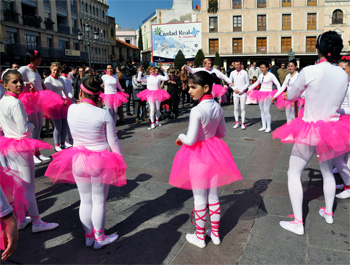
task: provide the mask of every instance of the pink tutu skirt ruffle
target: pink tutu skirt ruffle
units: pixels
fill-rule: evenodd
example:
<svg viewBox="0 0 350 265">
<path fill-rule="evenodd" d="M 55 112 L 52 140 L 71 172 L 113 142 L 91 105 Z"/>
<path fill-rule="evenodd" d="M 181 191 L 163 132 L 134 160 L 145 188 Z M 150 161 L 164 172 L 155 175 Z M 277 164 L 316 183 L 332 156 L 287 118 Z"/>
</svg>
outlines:
<svg viewBox="0 0 350 265">
<path fill-rule="evenodd" d="M 300 106 L 304 106 L 305 104 L 305 99 L 301 98 L 300 97 L 297 104 L 298 108 Z"/>
<path fill-rule="evenodd" d="M 304 122 L 301 118 L 297 118 L 280 127 L 273 132 L 273 138 L 279 138 L 284 143 L 297 143 L 316 147 L 316 152 L 320 162 L 334 158 L 350 151 L 350 116 L 346 115 L 342 115 L 338 121 L 329 121 L 327 122 L 320 120 L 316 122 Z"/>
<path fill-rule="evenodd" d="M 284 108 L 288 109 L 292 107 L 293 104 L 294 103 L 283 99 L 283 94 L 285 93 L 283 93 L 281 94 L 277 97 L 276 103 L 275 101 L 275 105 L 278 109 L 282 109 Z"/>
<path fill-rule="evenodd" d="M 39 103 L 41 106 L 43 113 L 45 119 L 63 119 L 67 118 L 68 103 L 69 104 L 70 104 L 70 100 L 66 100 L 60 96 L 56 93 L 50 90 L 42 90 L 44 91 L 39 91 L 40 95 Z"/>
<path fill-rule="evenodd" d="M 266 100 L 264 99 L 269 98 L 271 99 L 277 92 L 277 90 L 275 90 L 267 92 L 262 91 L 258 90 L 252 90 L 248 93 L 248 97 L 252 99 L 253 100 L 261 101 L 262 100 Z"/>
<path fill-rule="evenodd" d="M 153 101 L 153 102 L 157 100 L 161 101 L 161 102 L 166 100 L 170 98 L 171 97 L 169 93 L 162 89 L 154 90 L 145 89 L 136 95 L 138 97 L 143 101 Z"/>
<path fill-rule="evenodd" d="M 216 137 L 214 137 L 203 141 L 197 142 L 192 146 L 183 145 L 175 156 L 169 181 L 169 184 L 179 188 L 191 190 L 200 189 L 205 189 L 223 186 L 242 179 L 241 175 L 234 161 L 228 146 L 224 141 Z"/>
<path fill-rule="evenodd" d="M 10 205 L 12 206 L 14 215 L 16 216 L 18 224 L 20 225 L 24 219 L 27 211 L 29 207 L 29 204 L 25 196 L 26 194 L 26 183 L 19 176 L 19 172 L 6 168 L 0 167 L 0 185 L 2 190 Z M 1 220 L 0 225 L 0 249 L 4 250 L 7 244 L 6 240 L 3 233 L 3 223 Z"/>
<path fill-rule="evenodd" d="M 2 154 L 5 155 L 10 151 L 11 152 L 16 152 L 18 153 L 44 149 L 51 149 L 53 148 L 50 144 L 40 140 L 30 138 L 16 139 L 12 138 L 8 138 L 4 136 L 3 136 L 1 137 L 0 138 L 0 149 Z"/>
<path fill-rule="evenodd" d="M 108 151 L 92 151 L 85 148 L 85 147 L 81 146 L 63 150 L 57 153 L 53 154 L 53 160 L 49 165 L 44 175 L 50 178 L 53 182 L 74 183 L 80 182 L 91 183 L 102 183 L 120 187 L 121 186 L 126 185 L 126 173 L 125 173 L 127 166 L 122 156 L 118 154 Z"/>
<path fill-rule="evenodd" d="M 211 93 L 214 98 L 223 96 L 226 92 L 227 92 L 228 88 L 227 86 L 222 86 L 218 84 L 213 84 L 212 88 L 212 92 Z"/>
<path fill-rule="evenodd" d="M 107 106 L 111 108 L 117 108 L 122 105 L 123 102 L 126 103 L 128 102 L 129 95 L 126 93 L 122 92 L 118 92 L 115 94 L 107 94 L 101 93 L 100 96 L 103 100 L 103 103 Z"/>
<path fill-rule="evenodd" d="M 19 99 L 22 103 L 26 112 L 28 115 L 32 113 L 39 112 L 43 109 L 39 103 L 40 99 L 40 91 L 35 91 L 37 92 L 24 92 L 19 95 Z"/>
</svg>

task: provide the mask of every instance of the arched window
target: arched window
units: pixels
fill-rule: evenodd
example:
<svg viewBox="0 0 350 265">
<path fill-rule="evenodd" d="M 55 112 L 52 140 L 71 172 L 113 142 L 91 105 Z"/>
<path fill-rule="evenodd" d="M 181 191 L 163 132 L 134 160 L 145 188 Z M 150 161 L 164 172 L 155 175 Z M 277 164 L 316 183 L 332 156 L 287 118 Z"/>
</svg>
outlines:
<svg viewBox="0 0 350 265">
<path fill-rule="evenodd" d="M 332 15 L 332 24 L 343 24 L 343 11 L 342 11 L 338 9 L 334 11 Z"/>
</svg>

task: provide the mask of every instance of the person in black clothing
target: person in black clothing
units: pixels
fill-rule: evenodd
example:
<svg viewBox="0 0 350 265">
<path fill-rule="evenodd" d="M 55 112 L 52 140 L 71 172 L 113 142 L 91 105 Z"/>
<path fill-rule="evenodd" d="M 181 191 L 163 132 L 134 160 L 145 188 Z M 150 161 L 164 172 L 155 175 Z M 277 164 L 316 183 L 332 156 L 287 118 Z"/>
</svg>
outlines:
<svg viewBox="0 0 350 265">
<path fill-rule="evenodd" d="M 85 72 L 84 73 L 84 68 L 82 67 L 81 66 L 78 70 L 78 75 L 75 80 L 74 85 L 73 83 L 74 97 L 75 99 L 79 99 L 80 86 L 83 80 Z"/>
<path fill-rule="evenodd" d="M 177 118 L 179 113 L 178 104 L 179 106 L 179 90 L 181 86 L 181 82 L 179 77 L 175 75 L 175 69 L 172 68 L 169 70 L 170 76 L 169 80 L 165 82 L 166 86 L 167 84 L 168 86 L 167 92 L 171 95 L 170 102 L 170 108 L 172 112 L 175 116 L 175 118 Z"/>
</svg>

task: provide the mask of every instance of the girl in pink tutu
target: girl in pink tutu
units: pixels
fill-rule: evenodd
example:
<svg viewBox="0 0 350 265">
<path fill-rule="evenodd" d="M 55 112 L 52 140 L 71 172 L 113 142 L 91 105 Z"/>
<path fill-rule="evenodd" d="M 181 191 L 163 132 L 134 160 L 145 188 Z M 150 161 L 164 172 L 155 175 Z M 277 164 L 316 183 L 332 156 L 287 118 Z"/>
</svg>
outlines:
<svg viewBox="0 0 350 265">
<path fill-rule="evenodd" d="M 31 138 L 35 139 L 40 140 L 40 135 L 43 124 L 43 116 L 42 107 L 39 101 L 40 97 L 40 92 L 46 89 L 42 81 L 41 77 L 36 68 L 38 66 L 41 64 L 41 56 L 39 52 L 35 50 L 31 50 L 26 53 L 26 60 L 29 65 L 20 67 L 18 70 L 21 74 L 25 85 L 23 93 L 21 93 L 19 98 L 22 102 L 27 113 L 29 122 L 35 125 Z M 51 159 L 41 154 L 39 150 L 35 150 L 33 157 L 35 164 L 39 164 L 43 161 L 47 161 Z"/>
<path fill-rule="evenodd" d="M 102 76 L 102 78 L 104 85 L 104 95 L 102 92 L 101 96 L 108 112 L 110 113 L 113 118 L 114 122 L 115 125 L 117 121 L 118 110 L 118 107 L 122 105 L 123 102 L 127 104 L 129 95 L 123 91 L 122 87 L 119 82 L 118 76 L 114 75 L 113 72 L 113 66 L 111 65 L 107 65 L 107 69 L 106 74 Z"/>
<path fill-rule="evenodd" d="M 67 114 L 68 108 L 70 104 L 70 99 L 73 101 L 73 95 L 67 88 L 64 81 L 60 76 L 61 68 L 61 64 L 57 62 L 53 62 L 50 67 L 51 71 L 50 76 L 45 79 L 44 83 L 47 89 L 56 93 L 61 99 L 64 103 L 55 108 L 51 108 L 48 113 L 54 125 L 54 130 L 53 134 L 54 138 L 55 148 L 56 151 L 60 151 L 66 147 L 65 142 L 67 131 L 68 126 L 67 119 Z"/>
<path fill-rule="evenodd" d="M 284 99 L 285 91 L 286 89 L 286 92 L 290 91 L 298 75 L 297 68 L 297 64 L 296 60 L 293 60 L 289 62 L 287 67 L 290 72 L 286 77 L 283 83 L 283 84 L 277 92 L 273 97 L 272 100 L 272 104 L 277 98 L 277 102 L 275 104 L 277 108 L 281 109 L 285 108 L 287 123 L 295 118 L 295 106 L 294 108 L 295 103 L 289 102 L 288 100 Z"/>
<path fill-rule="evenodd" d="M 28 119 L 22 103 L 18 98 L 23 89 L 23 81 L 20 73 L 15 70 L 9 70 L 4 75 L 4 85 L 6 90 L 6 94 L 0 101 L 0 125 L 2 128 L 5 136 L 0 137 L 0 151 L 6 156 L 10 169 L 20 172 L 20 177 L 27 183 L 26 192 L 26 197 L 29 203 L 29 207 L 28 212 L 30 216 L 25 219 L 22 224 L 22 229 L 32 221 L 32 233 L 50 230 L 57 228 L 59 224 L 53 223 L 46 223 L 41 220 L 39 215 L 35 193 L 35 184 L 34 180 L 35 176 L 35 169 L 32 152 L 33 150 L 46 149 L 53 149 L 49 144 L 29 137 L 34 128 L 33 124 L 28 122 Z"/>
<path fill-rule="evenodd" d="M 195 234 L 186 234 L 187 241 L 201 248 L 206 247 L 205 238 L 205 225 L 207 217 L 207 209 L 209 208 L 211 227 L 206 233 L 216 245 L 220 244 L 219 232 L 220 218 L 220 204 L 218 196 L 218 187 L 229 184 L 241 179 L 240 173 L 233 159 L 228 146 L 220 138 L 226 137 L 226 129 L 224 117 L 224 111 L 211 95 L 213 82 L 213 77 L 207 71 L 199 71 L 189 78 L 189 93 L 194 100 L 199 100 L 199 104 L 191 110 L 189 127 L 187 134 L 180 134 L 176 141 L 176 145 L 183 145 L 175 156 L 170 177 L 169 184 L 179 188 L 192 190 L 194 197 L 194 207 L 196 230 Z"/>
<path fill-rule="evenodd" d="M 80 104 L 71 105 L 68 111 L 68 123 L 73 137 L 74 143 L 73 147 L 54 154 L 53 159 L 44 175 L 50 178 L 55 182 L 77 183 L 81 201 L 79 213 L 82 224 L 85 231 L 86 246 L 93 246 L 96 250 L 117 240 L 118 236 L 117 234 L 106 236 L 104 232 L 105 227 L 106 207 L 106 198 L 108 194 L 109 185 L 122 186 L 126 184 L 126 177 L 125 173 L 126 165 L 123 158 L 120 145 L 116 134 L 114 120 L 108 111 L 97 107 L 101 88 L 102 80 L 98 77 L 89 77 L 83 81 L 80 87 L 79 98 Z"/>
<path fill-rule="evenodd" d="M 270 108 L 272 103 L 271 100 L 276 93 L 273 89 L 273 85 L 274 83 L 279 91 L 280 89 L 280 84 L 275 75 L 268 71 L 269 63 L 263 63 L 259 65 L 262 72 L 255 83 L 249 87 L 248 91 L 248 95 L 251 99 L 259 101 L 259 106 L 261 114 L 262 127 L 258 131 L 264 131 L 267 133 L 271 132 L 271 121 Z M 261 86 L 260 90 L 254 90 L 258 85 L 262 85 Z"/>
<path fill-rule="evenodd" d="M 143 65 L 139 69 L 137 80 L 139 82 L 147 82 L 147 89 L 146 89 L 136 95 L 143 101 L 148 101 L 150 109 L 150 114 L 151 126 L 149 129 L 155 129 L 154 116 L 156 116 L 156 122 L 158 126 L 162 126 L 159 121 L 160 112 L 160 108 L 161 102 L 165 100 L 170 98 L 170 95 L 164 90 L 160 86 L 162 81 L 166 81 L 169 80 L 169 76 L 166 71 L 161 68 L 160 69 L 164 72 L 164 76 L 156 74 L 156 69 L 153 65 L 149 69 L 149 75 L 142 77 L 143 69 Z"/>
<path fill-rule="evenodd" d="M 273 134 L 273 138 L 278 138 L 283 142 L 290 143 L 294 143 L 289 163 L 288 178 L 288 188 L 293 211 L 292 217 L 294 220 L 290 222 L 284 221 L 280 222 L 281 227 L 300 236 L 304 234 L 302 205 L 303 201 L 303 189 L 301 183 L 301 175 L 305 167 L 315 153 L 317 154 L 323 179 L 323 187 L 325 202 L 325 206 L 320 209 L 319 214 L 325 219 L 326 223 L 333 224 L 333 206 L 336 188 L 334 176 L 332 170 L 334 157 L 335 158 L 350 151 L 350 116 L 346 115 L 340 115 L 338 111 L 344 98 L 348 88 L 348 77 L 341 67 L 332 63 L 340 58 L 340 53 L 343 47 L 342 40 L 338 33 L 334 31 L 328 31 L 318 36 L 317 42 L 316 46 L 320 60 L 317 65 L 305 67 L 300 73 L 292 88 L 288 93 L 288 100 L 292 101 L 296 101 L 305 90 L 305 101 L 304 114 L 302 118 L 297 118 L 277 129 Z"/>
</svg>

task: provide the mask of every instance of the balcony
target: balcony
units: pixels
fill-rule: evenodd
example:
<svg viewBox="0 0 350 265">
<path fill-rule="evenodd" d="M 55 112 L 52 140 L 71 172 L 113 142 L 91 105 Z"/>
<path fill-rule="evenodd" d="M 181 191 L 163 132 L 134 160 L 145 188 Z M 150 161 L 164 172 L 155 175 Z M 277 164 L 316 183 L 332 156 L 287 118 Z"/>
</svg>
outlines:
<svg viewBox="0 0 350 265">
<path fill-rule="evenodd" d="M 343 24 L 343 18 L 332 18 L 332 24 Z"/>
<path fill-rule="evenodd" d="M 46 18 L 44 23 L 45 25 L 46 30 L 50 30 L 53 31 L 53 25 L 56 23 L 54 22 L 49 18 Z"/>
<path fill-rule="evenodd" d="M 5 10 L 3 11 L 4 15 L 4 21 L 12 22 L 17 23 L 19 22 L 18 13 L 14 11 L 10 10 Z"/>
<path fill-rule="evenodd" d="M 259 31 L 266 31 L 266 25 L 264 26 L 258 26 L 257 29 Z"/>
<path fill-rule="evenodd" d="M 70 31 L 70 27 L 67 25 L 62 24 L 58 24 L 58 32 L 66 34 L 71 34 Z"/>
<path fill-rule="evenodd" d="M 72 28 L 72 34 L 74 35 L 78 35 L 78 34 L 80 30 L 77 28 Z"/>
<path fill-rule="evenodd" d="M 71 12 L 75 14 L 77 14 L 77 6 L 75 5 L 71 5 Z"/>
<path fill-rule="evenodd" d="M 31 27 L 40 28 L 41 26 L 41 18 L 39 17 L 28 15 L 23 15 L 23 24 Z"/>
</svg>

